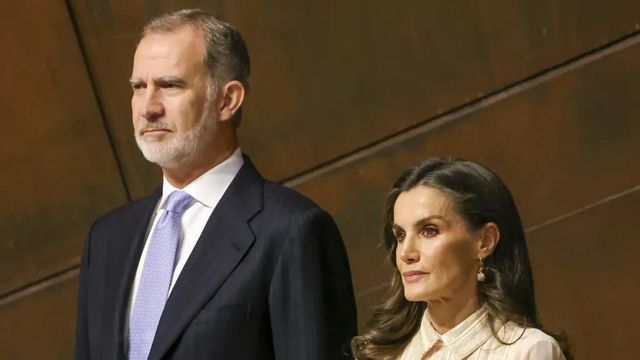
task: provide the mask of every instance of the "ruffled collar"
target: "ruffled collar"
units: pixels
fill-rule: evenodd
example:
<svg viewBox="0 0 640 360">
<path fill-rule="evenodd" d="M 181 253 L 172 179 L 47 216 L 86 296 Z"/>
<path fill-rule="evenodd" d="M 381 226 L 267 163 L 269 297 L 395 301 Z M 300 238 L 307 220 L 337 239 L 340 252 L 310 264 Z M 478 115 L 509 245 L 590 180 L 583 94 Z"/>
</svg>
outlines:
<svg viewBox="0 0 640 360">
<path fill-rule="evenodd" d="M 463 359 L 470 355 L 474 352 L 493 336 L 488 319 L 488 310 L 484 307 L 482 307 L 472 314 L 452 329 L 443 334 L 439 334 L 433 327 L 429 319 L 428 311 L 425 311 L 421 322 L 420 328 L 403 353 L 401 360 L 411 360 L 420 359 L 440 341 L 442 342 L 442 348 L 438 350 L 438 358 L 453 359 Z"/>
</svg>

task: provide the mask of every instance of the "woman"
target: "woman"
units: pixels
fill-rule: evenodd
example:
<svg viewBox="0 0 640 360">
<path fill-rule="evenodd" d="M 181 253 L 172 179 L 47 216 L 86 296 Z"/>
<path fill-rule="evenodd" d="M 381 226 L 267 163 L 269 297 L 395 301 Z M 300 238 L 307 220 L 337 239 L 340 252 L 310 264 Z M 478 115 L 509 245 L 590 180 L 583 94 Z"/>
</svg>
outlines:
<svg viewBox="0 0 640 360">
<path fill-rule="evenodd" d="M 408 171 L 398 179 L 388 197 L 384 229 L 384 242 L 396 270 L 391 281 L 388 299 L 374 311 L 367 333 L 354 339 L 352 345 L 356 359 L 392 359 L 409 360 L 440 359 L 572 359 L 563 337 L 543 330 L 537 319 L 532 274 L 522 225 L 513 199 L 508 189 L 496 175 L 481 165 L 470 161 L 434 158 Z"/>
</svg>

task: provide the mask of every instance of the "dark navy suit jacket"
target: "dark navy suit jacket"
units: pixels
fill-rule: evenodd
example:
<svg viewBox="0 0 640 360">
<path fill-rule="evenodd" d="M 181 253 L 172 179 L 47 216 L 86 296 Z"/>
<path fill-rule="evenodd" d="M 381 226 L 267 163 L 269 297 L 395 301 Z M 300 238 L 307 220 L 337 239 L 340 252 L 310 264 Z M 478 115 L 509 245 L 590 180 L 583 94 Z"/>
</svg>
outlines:
<svg viewBox="0 0 640 360">
<path fill-rule="evenodd" d="M 247 157 L 245 163 L 213 212 L 167 300 L 148 359 L 237 359 L 258 360 L 262 359 L 321 360 L 346 359 L 350 339 L 357 333 L 356 310 L 347 256 L 340 235 L 332 218 L 308 199 L 290 189 L 263 179 Z M 152 194 L 113 211 L 95 222 L 87 238 L 81 263 L 76 341 L 76 359 L 126 359 L 126 344 L 123 334 L 126 311 L 137 264 L 143 248 L 147 227 L 162 191 L 158 190 Z"/>
</svg>

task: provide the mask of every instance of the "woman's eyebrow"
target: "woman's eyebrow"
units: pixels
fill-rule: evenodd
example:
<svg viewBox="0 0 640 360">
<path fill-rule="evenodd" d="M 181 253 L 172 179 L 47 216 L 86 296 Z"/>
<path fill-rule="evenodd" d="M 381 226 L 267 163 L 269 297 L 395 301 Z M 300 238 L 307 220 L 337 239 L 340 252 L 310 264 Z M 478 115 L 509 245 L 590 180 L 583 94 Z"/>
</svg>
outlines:
<svg viewBox="0 0 640 360">
<path fill-rule="evenodd" d="M 417 227 L 425 224 L 430 222 L 434 220 L 440 220 L 447 224 L 450 222 L 443 216 L 439 215 L 431 215 L 426 217 L 425 217 L 418 220 L 413 224 L 413 227 Z M 401 226 L 395 223 L 392 224 L 392 229 L 395 231 L 404 230 Z"/>
<path fill-rule="evenodd" d="M 431 215 L 426 217 L 425 217 L 416 221 L 414 225 L 417 226 L 419 226 L 432 221 L 435 220 L 440 220 L 447 224 L 450 222 L 443 216 L 441 215 Z"/>
</svg>

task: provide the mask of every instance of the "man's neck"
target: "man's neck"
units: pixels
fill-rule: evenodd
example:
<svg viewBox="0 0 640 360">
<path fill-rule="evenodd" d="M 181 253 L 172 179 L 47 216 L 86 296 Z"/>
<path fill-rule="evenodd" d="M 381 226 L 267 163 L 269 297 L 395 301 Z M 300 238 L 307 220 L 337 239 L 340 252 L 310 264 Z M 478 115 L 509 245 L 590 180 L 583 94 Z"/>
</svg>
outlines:
<svg viewBox="0 0 640 360">
<path fill-rule="evenodd" d="M 223 162 L 230 157 L 237 148 L 237 142 L 226 147 L 223 151 L 217 151 L 215 156 L 209 156 L 201 157 L 201 159 L 193 159 L 187 163 L 184 163 L 174 167 L 162 167 L 163 174 L 167 181 L 174 187 L 178 189 L 182 189 L 211 169 Z"/>
</svg>

